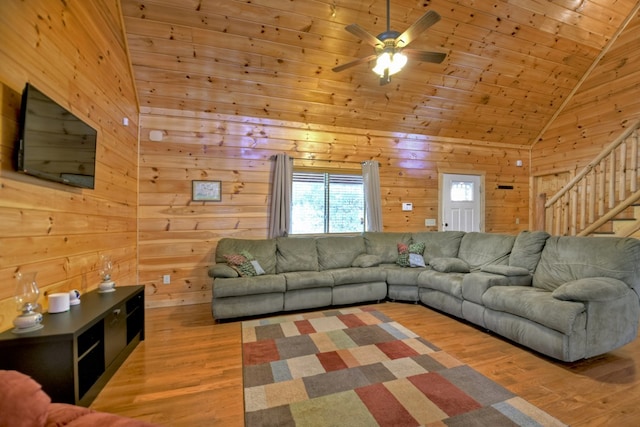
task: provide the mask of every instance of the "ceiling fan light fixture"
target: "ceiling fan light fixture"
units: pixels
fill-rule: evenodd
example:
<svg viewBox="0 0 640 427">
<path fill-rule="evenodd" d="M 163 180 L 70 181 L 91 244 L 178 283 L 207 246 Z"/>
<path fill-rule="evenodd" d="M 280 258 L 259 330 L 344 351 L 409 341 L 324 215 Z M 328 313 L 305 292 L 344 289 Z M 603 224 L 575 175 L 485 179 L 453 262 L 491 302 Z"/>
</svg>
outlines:
<svg viewBox="0 0 640 427">
<path fill-rule="evenodd" d="M 378 56 L 375 67 L 373 69 L 374 72 L 381 77 L 385 76 L 385 70 L 388 70 L 387 76 L 395 74 L 401 70 L 405 66 L 407 62 L 407 56 L 400 52 L 392 53 L 384 52 Z"/>
</svg>

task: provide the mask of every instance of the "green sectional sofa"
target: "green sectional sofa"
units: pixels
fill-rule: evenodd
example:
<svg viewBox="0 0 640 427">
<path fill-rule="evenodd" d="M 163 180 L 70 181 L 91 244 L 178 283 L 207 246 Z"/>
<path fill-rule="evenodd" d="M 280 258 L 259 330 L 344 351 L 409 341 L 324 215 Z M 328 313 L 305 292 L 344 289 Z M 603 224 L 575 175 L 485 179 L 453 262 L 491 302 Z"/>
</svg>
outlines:
<svg viewBox="0 0 640 427">
<path fill-rule="evenodd" d="M 213 284 L 212 312 L 216 320 L 384 300 L 420 303 L 473 323 L 551 357 L 564 361 L 573 361 L 602 354 L 636 339 L 640 314 L 640 241 L 634 238 L 549 236 L 546 232 L 521 232 L 517 236 L 508 234 L 448 232 L 382 233 L 367 232 L 357 236 L 298 237 L 251 240 L 224 238 L 219 241 L 215 257 L 216 264 L 209 271 Z"/>
</svg>

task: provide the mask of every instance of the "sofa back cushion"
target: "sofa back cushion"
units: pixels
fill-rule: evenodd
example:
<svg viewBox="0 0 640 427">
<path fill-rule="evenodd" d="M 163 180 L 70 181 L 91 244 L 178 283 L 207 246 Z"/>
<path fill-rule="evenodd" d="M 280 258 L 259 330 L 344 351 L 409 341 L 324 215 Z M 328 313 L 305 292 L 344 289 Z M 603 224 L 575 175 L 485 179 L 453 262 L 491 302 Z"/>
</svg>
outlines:
<svg viewBox="0 0 640 427">
<path fill-rule="evenodd" d="M 387 232 L 365 232 L 363 235 L 366 247 L 366 251 L 368 254 L 380 256 L 382 263 L 395 263 L 398 258 L 398 243 L 402 243 L 408 245 L 411 243 L 411 233 Z"/>
<path fill-rule="evenodd" d="M 539 262 L 533 277 L 533 286 L 539 288 L 552 291 L 567 282 L 590 277 L 609 277 L 623 281 L 629 286 L 634 288 L 640 286 L 640 240 L 634 238 L 598 237 L 552 236 L 547 239 Z"/>
<path fill-rule="evenodd" d="M 466 262 L 472 270 L 477 269 L 485 265 L 496 264 L 506 265 L 515 240 L 515 236 L 511 235 L 493 233 L 471 232 L 467 232 L 462 238 L 458 253 L 458 257 Z"/>
<path fill-rule="evenodd" d="M 293 272 L 298 271 L 318 271 L 318 259 L 315 238 L 281 237 L 276 238 L 277 254 L 277 264 L 276 269 L 277 273 Z"/>
<path fill-rule="evenodd" d="M 522 231 L 517 236 L 510 255 L 509 258 L 509 266 L 526 268 L 529 272 L 533 273 L 540 259 L 542 251 L 547 240 L 550 236 L 549 233 L 542 231 L 536 231 L 532 232 L 526 231 Z"/>
<path fill-rule="evenodd" d="M 363 237 L 359 236 L 348 237 L 346 236 L 336 236 L 334 237 L 321 237 L 316 239 L 316 244 L 318 256 L 318 262 L 320 270 L 324 270 L 340 268 L 350 267 L 359 254 L 365 253 L 365 245 Z"/>
<path fill-rule="evenodd" d="M 432 231 L 430 232 L 414 232 L 412 235 L 412 241 L 415 243 L 423 242 L 425 245 L 425 249 L 423 253 L 424 261 L 428 264 L 432 258 L 450 258 L 457 257 L 461 241 L 465 233 L 461 231 L 446 231 L 440 232 Z"/>
<path fill-rule="evenodd" d="M 247 251 L 257 260 L 266 274 L 276 274 L 276 239 L 260 239 L 254 240 L 246 239 L 224 238 L 218 242 L 215 257 L 216 263 L 226 263 L 225 255 L 233 255 L 238 254 L 242 251 Z"/>
</svg>

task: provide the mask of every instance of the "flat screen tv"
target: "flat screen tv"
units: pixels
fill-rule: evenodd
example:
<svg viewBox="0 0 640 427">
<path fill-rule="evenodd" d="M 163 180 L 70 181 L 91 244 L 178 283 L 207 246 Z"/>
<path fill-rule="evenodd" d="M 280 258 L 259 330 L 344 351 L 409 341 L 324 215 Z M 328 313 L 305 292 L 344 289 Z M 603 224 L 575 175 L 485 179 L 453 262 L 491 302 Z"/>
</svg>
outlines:
<svg viewBox="0 0 640 427">
<path fill-rule="evenodd" d="M 95 166 L 97 131 L 36 88 L 31 84 L 27 83 L 22 96 L 20 123 L 20 138 L 17 153 L 17 167 L 19 171 L 44 179 L 77 187 L 94 189 L 95 180 Z"/>
</svg>

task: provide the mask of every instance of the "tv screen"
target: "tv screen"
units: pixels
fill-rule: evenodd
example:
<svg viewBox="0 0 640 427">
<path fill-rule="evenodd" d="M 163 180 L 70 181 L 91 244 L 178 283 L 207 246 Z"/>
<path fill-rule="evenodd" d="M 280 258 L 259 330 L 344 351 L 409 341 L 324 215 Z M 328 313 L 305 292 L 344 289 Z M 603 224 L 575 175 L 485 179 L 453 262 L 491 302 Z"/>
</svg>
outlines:
<svg viewBox="0 0 640 427">
<path fill-rule="evenodd" d="M 20 138 L 17 159 L 17 166 L 19 171 L 44 179 L 82 188 L 94 188 L 97 131 L 91 127 L 29 83 L 27 83 L 22 96 Z"/>
</svg>

